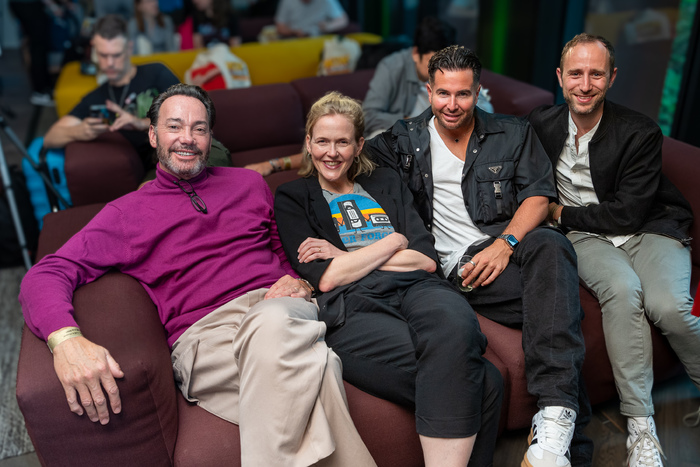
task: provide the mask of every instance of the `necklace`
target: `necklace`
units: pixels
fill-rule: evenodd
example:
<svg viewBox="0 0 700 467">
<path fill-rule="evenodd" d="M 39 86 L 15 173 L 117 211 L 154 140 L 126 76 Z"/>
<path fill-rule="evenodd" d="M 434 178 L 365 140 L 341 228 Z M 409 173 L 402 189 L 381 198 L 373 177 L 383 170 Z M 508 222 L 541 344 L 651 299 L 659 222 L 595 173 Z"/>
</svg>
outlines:
<svg viewBox="0 0 700 467">
<path fill-rule="evenodd" d="M 467 133 L 459 138 L 454 138 L 445 134 L 441 131 L 438 129 L 437 124 L 435 127 L 439 134 L 443 137 L 447 139 L 453 140 L 455 143 L 459 143 L 460 139 L 463 139 L 467 134 L 471 133 L 471 131 Z"/>
<path fill-rule="evenodd" d="M 108 82 L 108 90 L 109 96 L 111 101 L 117 103 L 120 108 L 123 108 L 131 82 L 135 75 L 136 68 L 132 68 L 130 72 L 130 76 L 129 81 L 125 84 L 121 94 L 120 100 L 117 101 L 112 85 Z"/>
<path fill-rule="evenodd" d="M 108 84 L 108 90 L 110 98 L 113 102 L 117 103 L 120 108 L 123 108 L 124 102 L 125 101 L 130 84 L 130 80 L 124 87 L 122 91 L 121 96 L 119 101 L 117 101 L 114 92 L 114 90 L 111 84 Z"/>
</svg>

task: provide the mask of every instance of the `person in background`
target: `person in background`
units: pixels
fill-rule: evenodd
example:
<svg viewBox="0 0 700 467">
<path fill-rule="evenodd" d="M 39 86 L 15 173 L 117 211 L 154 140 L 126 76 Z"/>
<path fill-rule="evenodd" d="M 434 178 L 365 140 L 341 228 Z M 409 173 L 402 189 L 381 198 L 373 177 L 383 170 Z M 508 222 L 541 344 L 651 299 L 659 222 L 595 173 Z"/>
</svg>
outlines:
<svg viewBox="0 0 700 467">
<path fill-rule="evenodd" d="M 86 95 L 70 113 L 62 117 L 50 127 L 44 138 L 44 147 L 49 148 L 61 148 L 74 141 L 91 141 L 106 131 L 118 131 L 136 148 L 147 171 L 153 164 L 152 156 L 153 152 L 147 137 L 149 122 L 146 114 L 154 97 L 180 81 L 164 64 L 154 63 L 136 66 L 131 64 L 131 45 L 127 37 L 127 23 L 120 15 L 107 15 L 96 22 L 92 42 L 96 53 L 99 70 L 107 76 L 107 81 Z M 106 114 L 92 115 L 91 106 L 105 106 Z"/>
<path fill-rule="evenodd" d="M 225 44 L 231 47 L 237 46 L 241 44 L 241 39 L 239 29 L 238 17 L 230 6 L 229 0 L 192 0 L 195 9 L 193 12 L 193 44 L 195 48 L 200 48 L 219 43 Z"/>
<path fill-rule="evenodd" d="M 396 52 L 382 59 L 377 66 L 362 106 L 366 120 L 365 137 L 370 138 L 389 128 L 398 120 L 417 116 L 430 106 L 427 88 L 429 59 L 438 51 L 455 43 L 455 31 L 452 26 L 434 17 L 425 17 L 415 29 L 413 47 Z M 478 107 L 493 114 L 493 107 L 488 99 L 486 90 L 482 88 L 477 103 Z"/>
<path fill-rule="evenodd" d="M 51 19 L 47 9 L 54 3 L 50 1 L 24 0 L 9 0 L 10 9 L 19 22 L 28 43 L 29 72 L 32 91 L 30 102 L 35 105 L 46 106 L 55 106 L 52 96 L 53 88 L 48 64 Z"/>
<path fill-rule="evenodd" d="M 348 25 L 348 18 L 338 0 L 280 0 L 275 17 L 275 23 L 278 33 L 282 37 L 303 37 L 316 36 L 334 32 L 344 28 Z"/>
<path fill-rule="evenodd" d="M 73 291 L 115 268 L 137 280 L 154 300 L 170 346 L 174 377 L 184 397 L 222 419 L 240 425 L 241 465 L 246 466 L 306 466 L 310 465 L 376 467 L 348 412 L 339 359 L 324 341 L 325 324 L 317 320 L 318 308 L 311 300 L 312 288 L 294 273 L 284 253 L 273 216 L 273 196 L 261 176 L 245 169 L 206 167 L 217 113 L 207 93 L 197 86 L 179 84 L 158 95 L 149 110 L 149 141 L 158 154 L 157 179 L 107 205 L 80 231 L 55 253 L 44 257 L 23 279 L 19 298 L 26 321 L 33 332 L 48 343 L 70 410 L 79 416 L 86 414 L 91 422 L 106 425 L 123 410 L 116 379 L 139 377 L 122 369 L 107 349 L 83 336 L 72 314 Z"/>
<path fill-rule="evenodd" d="M 307 121 L 302 179 L 279 186 L 275 198 L 275 216 L 283 246 L 293 268 L 318 290 L 319 318 L 328 324 L 326 341 L 342 359 L 344 379 L 366 392 L 413 408 L 426 466 L 445 467 L 492 466 L 499 421 L 503 379 L 497 369 L 482 357 L 487 343 L 473 310 L 455 288 L 435 274 L 437 257 L 430 235 L 412 204 L 412 195 L 393 170 L 376 167 L 363 152 L 364 119 L 360 102 L 332 91 L 320 99 L 310 109 Z"/>
<path fill-rule="evenodd" d="M 172 19 L 167 15 L 163 14 L 159 9 L 158 0 L 135 0 L 134 4 L 135 16 L 128 21 L 128 36 L 129 40 L 133 45 L 133 55 L 142 55 L 163 52 L 177 51 L 174 28 Z"/>
<path fill-rule="evenodd" d="M 627 417 L 628 467 L 661 466 L 663 454 L 655 428 L 652 389 L 654 379 L 650 322 L 660 329 L 683 364 L 692 381 L 700 390 L 700 317 L 692 315 L 693 300 L 690 294 L 691 263 L 688 230 L 693 220 L 692 210 L 682 195 L 662 173 L 662 133 L 656 122 L 642 114 L 607 100 L 606 95 L 616 78 L 614 47 L 606 38 L 583 33 L 575 37 L 564 46 L 556 73 L 565 99 L 564 104 L 540 107 L 531 112 L 529 119 L 555 168 L 558 201 L 550 203 L 548 219 L 564 228 L 577 253 L 579 279 L 600 301 L 606 345 L 620 399 L 620 412 Z"/>
</svg>

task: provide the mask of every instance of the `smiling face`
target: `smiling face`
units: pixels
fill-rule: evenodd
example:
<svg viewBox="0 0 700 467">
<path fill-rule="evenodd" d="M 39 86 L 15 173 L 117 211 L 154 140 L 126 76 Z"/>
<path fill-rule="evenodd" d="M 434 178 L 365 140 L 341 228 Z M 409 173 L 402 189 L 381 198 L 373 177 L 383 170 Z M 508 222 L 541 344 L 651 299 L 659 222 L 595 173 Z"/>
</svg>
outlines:
<svg viewBox="0 0 700 467">
<path fill-rule="evenodd" d="M 601 42 L 589 42 L 579 44 L 570 49 L 563 60 L 563 68 L 557 68 L 557 76 L 565 99 L 574 118 L 578 117 L 589 118 L 596 121 L 601 117 L 603 109 L 602 104 L 608 90 L 612 85 L 616 76 L 617 68 L 610 70 L 608 51 Z"/>
<path fill-rule="evenodd" d="M 474 86 L 473 70 L 467 69 L 456 71 L 436 71 L 433 82 L 428 84 L 429 97 L 433 113 L 438 123 L 446 130 L 456 130 L 468 127 L 472 122 L 480 86 Z"/>
<path fill-rule="evenodd" d="M 182 179 L 189 179 L 199 174 L 206 166 L 210 151 L 212 134 L 208 122 L 205 106 L 196 98 L 179 95 L 165 99 L 160 109 L 157 127 L 149 127 L 149 138 L 151 146 L 156 148 L 159 162 L 163 170 Z"/>
<path fill-rule="evenodd" d="M 314 125 L 311 134 L 306 135 L 306 148 L 310 155 L 313 164 L 318 174 L 319 183 L 323 189 L 337 193 L 346 191 L 350 185 L 347 173 L 352 165 L 354 160 L 361 152 L 364 142 L 363 138 L 356 139 L 355 130 L 353 125 L 349 118 L 343 115 L 334 114 L 321 117 Z"/>
</svg>

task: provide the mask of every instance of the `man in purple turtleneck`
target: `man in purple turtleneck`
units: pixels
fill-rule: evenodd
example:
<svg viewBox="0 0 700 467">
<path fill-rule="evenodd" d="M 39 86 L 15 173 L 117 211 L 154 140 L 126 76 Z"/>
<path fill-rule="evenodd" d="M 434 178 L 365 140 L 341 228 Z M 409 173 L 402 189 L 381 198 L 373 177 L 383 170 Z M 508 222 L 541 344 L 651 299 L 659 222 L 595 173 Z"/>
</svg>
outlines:
<svg viewBox="0 0 700 467">
<path fill-rule="evenodd" d="M 27 324 L 36 335 L 46 340 L 53 353 L 55 370 L 65 391 L 70 410 L 102 424 L 109 423 L 109 406 L 116 415 L 122 410 L 116 379 L 125 375 L 107 350 L 83 337 L 73 316 L 72 299 L 74 290 L 114 268 L 137 279 L 155 303 L 168 336 L 176 381 L 185 397 L 225 420 L 241 425 L 242 465 L 311 465 L 325 458 L 324 465 L 375 465 L 351 422 L 344 398 L 339 358 L 324 343 L 325 325 L 317 320 L 317 307 L 311 300 L 312 287 L 296 276 L 285 257 L 274 220 L 272 195 L 262 177 L 252 170 L 229 168 L 206 168 L 216 111 L 206 92 L 197 87 L 179 84 L 158 95 L 149 110 L 149 141 L 158 154 L 157 178 L 136 191 L 110 203 L 83 229 L 54 254 L 46 256 L 25 275 L 19 296 Z"/>
</svg>

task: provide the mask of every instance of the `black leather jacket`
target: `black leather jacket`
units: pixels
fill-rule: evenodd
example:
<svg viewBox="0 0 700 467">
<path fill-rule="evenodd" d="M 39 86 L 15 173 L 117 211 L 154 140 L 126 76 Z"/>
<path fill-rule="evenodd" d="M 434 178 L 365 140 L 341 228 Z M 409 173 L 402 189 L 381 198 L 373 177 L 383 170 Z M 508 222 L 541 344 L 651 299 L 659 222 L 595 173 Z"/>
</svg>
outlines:
<svg viewBox="0 0 700 467">
<path fill-rule="evenodd" d="M 541 144 L 527 121 L 517 117 L 487 113 L 475 108 L 475 127 L 468 145 L 462 177 L 462 191 L 465 205 L 470 216 L 480 230 L 494 237 L 501 234 L 512 218 L 522 201 L 531 196 L 545 196 L 555 200 L 556 194 L 551 165 Z M 425 223 L 427 230 L 431 229 L 433 215 L 432 204 L 433 188 L 428 124 L 433 115 L 431 109 L 427 109 L 422 115 L 411 119 L 397 121 L 394 126 L 366 143 L 365 148 L 378 164 L 397 170 L 414 195 L 414 204 Z"/>
</svg>

